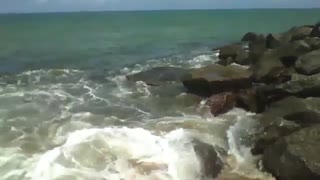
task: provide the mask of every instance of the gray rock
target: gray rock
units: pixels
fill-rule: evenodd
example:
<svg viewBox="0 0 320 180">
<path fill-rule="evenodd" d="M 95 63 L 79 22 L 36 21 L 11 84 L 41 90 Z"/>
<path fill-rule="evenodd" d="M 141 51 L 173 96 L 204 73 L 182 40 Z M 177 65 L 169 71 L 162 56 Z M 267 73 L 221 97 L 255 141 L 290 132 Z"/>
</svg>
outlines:
<svg viewBox="0 0 320 180">
<path fill-rule="evenodd" d="M 293 67 L 299 56 L 305 54 L 311 50 L 311 49 L 308 44 L 301 40 L 290 43 L 284 44 L 279 47 L 278 48 L 266 51 L 260 59 L 251 67 L 254 73 L 254 76 L 256 80 L 261 81 L 266 81 L 263 79 L 279 79 L 279 76 L 283 75 L 289 75 L 295 71 L 288 70 L 288 68 Z"/>
<path fill-rule="evenodd" d="M 299 73 L 307 75 L 311 75 L 315 74 L 320 73 L 320 50 L 316 50 L 318 51 L 313 51 L 304 55 L 300 57 L 299 58 L 296 63 L 296 68 Z"/>
<path fill-rule="evenodd" d="M 174 67 L 158 67 L 152 69 L 135 74 L 126 76 L 126 78 L 130 81 L 142 81 L 149 85 L 153 85 L 156 86 L 161 85 L 165 83 L 176 82 L 181 82 L 182 78 L 186 76 L 189 72 L 187 69 L 180 68 Z"/>
<path fill-rule="evenodd" d="M 263 164 L 265 169 L 274 175 L 277 179 L 282 180 L 316 180 L 320 179 L 320 158 L 319 154 L 320 150 L 320 125 L 316 125 L 312 127 L 305 128 L 291 134 L 280 139 L 274 144 L 270 146 L 264 151 L 263 160 Z"/>
<path fill-rule="evenodd" d="M 221 152 L 224 153 L 222 149 L 202 142 L 199 140 L 194 140 L 193 142 L 194 146 L 194 150 L 198 157 L 201 163 L 202 174 L 206 177 L 203 178 L 214 178 L 218 176 L 221 171 L 223 167 L 223 162 L 220 158 L 219 155 Z M 220 152 L 220 153 L 218 152 L 219 150 Z"/>
<path fill-rule="evenodd" d="M 299 98 L 291 96 L 284 99 L 271 104 L 269 108 L 268 107 L 264 113 L 264 115 L 268 115 L 278 117 L 283 117 L 287 116 L 291 114 L 302 112 L 309 112 L 311 111 L 316 112 L 320 112 L 320 98 L 311 98 L 313 97 L 305 98 Z"/>
<path fill-rule="evenodd" d="M 293 122 L 285 120 L 285 119 L 278 117 L 277 117 L 270 115 L 260 115 L 257 118 L 260 124 L 260 128 L 257 131 L 255 135 L 251 138 L 253 142 L 253 146 L 251 150 L 252 154 L 255 155 L 263 154 L 266 148 L 275 143 L 278 139 L 282 137 L 290 134 L 302 128 L 301 127 L 301 126 Z"/>
<path fill-rule="evenodd" d="M 273 95 L 276 96 L 283 96 L 281 97 L 288 96 L 309 97 L 320 97 L 320 74 L 318 74 L 311 76 L 307 76 L 295 74 L 293 74 L 291 80 L 283 83 L 281 84 L 274 84 L 261 88 L 261 91 L 267 96 Z"/>
</svg>

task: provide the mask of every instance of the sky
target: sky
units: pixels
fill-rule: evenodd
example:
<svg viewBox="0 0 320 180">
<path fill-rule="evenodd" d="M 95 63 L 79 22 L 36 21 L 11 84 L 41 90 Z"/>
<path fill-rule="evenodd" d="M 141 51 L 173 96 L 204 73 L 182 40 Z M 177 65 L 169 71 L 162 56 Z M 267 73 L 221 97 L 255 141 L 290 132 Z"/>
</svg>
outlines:
<svg viewBox="0 0 320 180">
<path fill-rule="evenodd" d="M 0 0 L 0 13 L 16 12 L 14 13 L 23 12 L 46 12 L 69 11 L 93 11 L 116 10 L 148 10 L 171 9 L 223 9 L 246 8 L 320 8 L 320 0 Z"/>
</svg>

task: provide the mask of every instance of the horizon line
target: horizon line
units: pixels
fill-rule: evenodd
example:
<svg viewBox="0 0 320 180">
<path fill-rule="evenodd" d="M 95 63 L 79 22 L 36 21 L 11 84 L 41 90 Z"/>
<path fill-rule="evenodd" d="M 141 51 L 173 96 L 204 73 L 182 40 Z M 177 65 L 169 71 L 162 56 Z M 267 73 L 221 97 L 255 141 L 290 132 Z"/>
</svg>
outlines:
<svg viewBox="0 0 320 180">
<path fill-rule="evenodd" d="M 23 14 L 44 14 L 63 13 L 82 13 L 87 12 L 85 13 L 113 12 L 136 12 L 163 11 L 199 11 L 204 10 L 202 11 L 215 10 L 270 10 L 274 9 L 279 10 L 301 10 L 316 9 L 320 9 L 320 7 L 315 7 L 297 8 L 299 7 L 295 8 L 287 7 L 289 8 L 279 7 L 268 7 L 264 8 L 211 8 L 207 9 L 205 8 L 185 9 L 143 9 L 123 10 L 85 10 L 57 11 L 37 11 L 33 12 L 29 11 L 21 12 L 0 12 L 0 15 L 8 15 L 12 14 L 16 15 Z"/>
</svg>

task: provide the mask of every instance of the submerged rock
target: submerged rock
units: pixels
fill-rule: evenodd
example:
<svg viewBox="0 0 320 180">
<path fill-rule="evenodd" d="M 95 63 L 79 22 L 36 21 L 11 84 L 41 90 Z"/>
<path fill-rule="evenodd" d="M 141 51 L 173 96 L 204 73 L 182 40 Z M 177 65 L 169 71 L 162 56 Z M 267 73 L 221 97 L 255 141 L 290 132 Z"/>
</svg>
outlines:
<svg viewBox="0 0 320 180">
<path fill-rule="evenodd" d="M 263 157 L 263 164 L 265 169 L 274 175 L 277 179 L 282 180 L 300 180 L 305 179 L 312 180 L 316 180 L 320 179 L 320 158 L 319 154 L 320 150 L 320 124 L 312 127 L 302 129 L 278 140 L 276 143 L 268 147 L 265 151 Z"/>
<path fill-rule="evenodd" d="M 203 178 L 214 178 L 218 176 L 221 171 L 223 167 L 223 162 L 220 158 L 219 156 L 219 152 L 217 152 L 217 149 L 221 149 L 219 150 L 222 151 L 222 149 L 202 142 L 199 140 L 194 140 L 193 142 L 194 146 L 194 150 L 198 157 L 201 163 L 202 173 L 205 177 Z"/>
<path fill-rule="evenodd" d="M 189 92 L 202 96 L 208 97 L 214 94 L 224 92 L 237 90 L 247 88 L 251 86 L 251 72 L 244 68 L 239 66 L 233 65 L 225 66 L 214 64 L 201 68 L 192 70 L 189 77 L 184 79 L 183 83 Z"/>
<path fill-rule="evenodd" d="M 320 50 L 316 50 L 318 51 L 313 51 L 302 56 L 297 60 L 296 64 L 296 68 L 299 73 L 307 75 L 311 75 L 315 74 L 320 73 Z"/>
<path fill-rule="evenodd" d="M 165 83 L 172 82 L 181 82 L 182 78 L 186 76 L 187 75 L 189 71 L 186 69 L 175 67 L 157 67 L 152 69 L 138 73 L 131 75 L 126 76 L 126 78 L 130 81 L 142 81 L 149 85 L 152 85 L 157 86 Z"/>
</svg>

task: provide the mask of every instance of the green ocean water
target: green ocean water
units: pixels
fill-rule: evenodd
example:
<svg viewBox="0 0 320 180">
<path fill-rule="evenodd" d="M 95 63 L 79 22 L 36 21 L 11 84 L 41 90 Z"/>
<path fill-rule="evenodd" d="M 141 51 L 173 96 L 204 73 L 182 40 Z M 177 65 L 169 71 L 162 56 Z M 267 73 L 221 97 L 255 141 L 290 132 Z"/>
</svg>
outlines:
<svg viewBox="0 0 320 180">
<path fill-rule="evenodd" d="M 95 68 L 104 66 L 105 68 L 126 66 L 154 58 L 160 58 L 174 56 L 188 56 L 207 52 L 210 48 L 223 43 L 238 40 L 244 33 L 251 31 L 265 33 L 283 31 L 295 25 L 313 24 L 319 21 L 320 9 L 294 10 L 204 10 L 182 11 L 147 11 L 125 12 L 90 12 L 68 13 L 0 15 L 0 71 L 22 71 L 28 69 L 51 68 Z"/>
<path fill-rule="evenodd" d="M 277 33 L 299 25 L 314 24 L 320 20 L 320 9 L 294 10 L 271 10 L 209 10 L 173 11 L 100 12 L 56 13 L 30 14 L 0 14 L 0 180 L 199 180 L 206 179 L 201 169 L 201 162 L 193 149 L 193 139 L 200 139 L 219 148 L 227 153 L 226 168 L 220 178 L 233 180 L 244 179 L 272 180 L 271 175 L 258 171 L 256 159 L 250 152 L 247 136 L 258 127 L 253 114 L 240 109 L 234 109 L 226 114 L 218 117 L 213 117 L 202 104 L 197 104 L 194 96 L 186 94 L 182 84 L 171 84 L 158 87 L 148 86 L 141 82 L 128 82 L 124 76 L 155 67 L 164 66 L 175 66 L 189 68 L 200 67 L 217 61 L 217 56 L 211 49 L 227 43 L 238 41 L 244 33 L 251 31 L 261 33 Z"/>
</svg>

